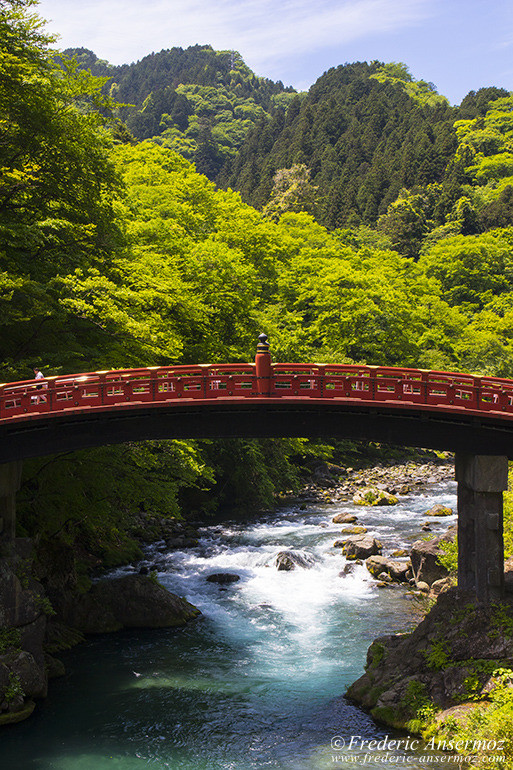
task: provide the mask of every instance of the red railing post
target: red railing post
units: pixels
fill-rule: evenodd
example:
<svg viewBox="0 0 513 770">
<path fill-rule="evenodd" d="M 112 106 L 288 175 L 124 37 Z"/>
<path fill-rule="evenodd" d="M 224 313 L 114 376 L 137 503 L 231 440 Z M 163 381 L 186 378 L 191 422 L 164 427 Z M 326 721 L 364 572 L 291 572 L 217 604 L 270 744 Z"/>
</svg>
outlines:
<svg viewBox="0 0 513 770">
<path fill-rule="evenodd" d="M 270 346 L 268 342 L 268 336 L 263 333 L 259 335 L 255 359 L 257 386 L 257 392 L 259 396 L 269 396 L 271 391 L 271 373 L 272 369 L 271 362 L 271 358 L 269 350 Z"/>
</svg>

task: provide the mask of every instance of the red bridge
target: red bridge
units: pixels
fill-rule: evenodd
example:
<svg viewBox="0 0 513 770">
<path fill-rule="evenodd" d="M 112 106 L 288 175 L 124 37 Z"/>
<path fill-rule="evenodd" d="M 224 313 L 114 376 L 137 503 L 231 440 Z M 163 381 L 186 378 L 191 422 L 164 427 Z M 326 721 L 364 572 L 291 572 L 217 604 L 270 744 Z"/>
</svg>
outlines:
<svg viewBox="0 0 513 770">
<path fill-rule="evenodd" d="M 345 437 L 414 446 L 513 457 L 513 380 L 404 368 L 326 364 L 271 364 L 267 340 L 263 334 L 254 364 L 223 364 L 159 367 L 106 371 L 51 377 L 41 382 L 33 380 L 0 385 L 0 462 L 104 444 L 155 438 L 306 436 Z"/>
<path fill-rule="evenodd" d="M 0 385 L 0 549 L 8 552 L 15 536 L 15 499 L 23 458 L 124 441 L 165 438 L 316 436 L 364 439 L 402 445 L 444 449 L 456 452 L 456 476 L 458 483 L 458 587 L 474 591 L 482 602 L 501 596 L 504 587 L 502 493 L 507 488 L 508 458 L 513 458 L 513 381 L 455 373 L 374 366 L 318 364 L 272 364 L 266 335 L 261 335 L 254 364 L 221 364 L 142 368 L 50 377 L 45 380 Z"/>
</svg>

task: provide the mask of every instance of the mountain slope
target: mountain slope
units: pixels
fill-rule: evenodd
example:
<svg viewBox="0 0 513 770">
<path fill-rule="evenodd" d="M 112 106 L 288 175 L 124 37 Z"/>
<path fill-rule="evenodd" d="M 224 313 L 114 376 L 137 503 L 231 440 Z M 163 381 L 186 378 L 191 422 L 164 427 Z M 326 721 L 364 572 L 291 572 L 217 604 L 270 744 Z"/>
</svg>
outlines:
<svg viewBox="0 0 513 770">
<path fill-rule="evenodd" d="M 331 227 L 374 221 L 397 196 L 401 189 L 442 180 L 447 165 L 456 148 L 456 137 L 453 126 L 458 113 L 443 97 L 439 97 L 431 84 L 413 82 L 410 76 L 401 71 L 403 79 L 387 74 L 389 66 L 375 62 L 349 64 L 331 69 L 317 81 L 304 98 L 295 97 L 285 114 L 277 113 L 272 120 L 262 120 L 248 136 L 231 167 L 222 177 L 222 182 L 240 190 L 245 200 L 260 208 L 269 200 L 276 170 L 303 163 L 311 170 L 311 179 L 319 191 L 315 214 L 324 225 Z"/>
<path fill-rule="evenodd" d="M 123 105 L 118 109 L 118 115 L 138 140 L 154 138 L 158 143 L 177 151 L 189 160 L 194 160 L 199 171 L 213 179 L 226 161 L 234 156 L 244 141 L 246 135 L 258 120 L 269 117 L 278 105 L 286 106 L 294 94 L 294 89 L 284 87 L 283 83 L 256 76 L 245 64 L 236 51 L 216 51 L 210 46 L 197 45 L 184 49 L 177 47 L 148 55 L 136 63 L 115 66 L 97 58 L 93 52 L 84 48 L 67 49 L 64 54 L 69 57 L 75 56 L 80 68 L 89 69 L 95 75 L 110 78 L 103 90 Z"/>
</svg>

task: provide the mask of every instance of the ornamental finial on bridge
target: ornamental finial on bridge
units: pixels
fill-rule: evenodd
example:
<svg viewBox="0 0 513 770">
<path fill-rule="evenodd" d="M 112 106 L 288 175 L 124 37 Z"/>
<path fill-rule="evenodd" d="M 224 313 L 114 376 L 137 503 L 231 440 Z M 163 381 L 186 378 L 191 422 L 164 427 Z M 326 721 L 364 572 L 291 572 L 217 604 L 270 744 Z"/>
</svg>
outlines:
<svg viewBox="0 0 513 770">
<path fill-rule="evenodd" d="M 257 345 L 255 361 L 257 384 L 257 391 L 259 395 L 266 396 L 270 396 L 271 376 L 271 358 L 269 350 L 270 346 L 268 341 L 268 337 L 264 332 L 258 336 L 259 341 Z"/>
</svg>

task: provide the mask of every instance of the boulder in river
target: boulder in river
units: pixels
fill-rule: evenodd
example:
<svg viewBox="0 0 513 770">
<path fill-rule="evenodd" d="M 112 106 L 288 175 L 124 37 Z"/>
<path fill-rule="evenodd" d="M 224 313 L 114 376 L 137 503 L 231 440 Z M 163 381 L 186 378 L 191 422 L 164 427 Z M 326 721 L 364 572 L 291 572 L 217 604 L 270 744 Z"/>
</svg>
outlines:
<svg viewBox="0 0 513 770">
<path fill-rule="evenodd" d="M 345 539 L 334 543 L 334 547 L 341 547 L 344 555 L 350 559 L 365 559 L 375 554 L 380 554 L 383 546 L 381 542 L 369 535 L 354 535 Z"/>
<path fill-rule="evenodd" d="M 367 532 L 368 531 L 366 527 L 362 526 L 352 526 L 344 528 L 341 532 L 341 534 L 346 535 L 354 535 L 363 534 Z"/>
<path fill-rule="evenodd" d="M 130 575 L 122 577 L 98 582 L 90 590 L 71 605 L 66 608 L 64 619 L 67 624 L 84 633 L 103 633 L 131 627 L 145 627 L 154 628 L 182 626 L 188 621 L 198 616 L 200 611 L 184 599 L 174 595 L 156 581 L 143 575 Z"/>
<path fill-rule="evenodd" d="M 445 506 L 441 504 L 437 504 L 426 511 L 424 515 L 429 516 L 436 516 L 440 517 L 449 516 L 453 514 L 452 508 Z"/>
<path fill-rule="evenodd" d="M 385 490 L 379 489 L 376 487 L 368 487 L 357 492 L 353 497 L 353 501 L 356 505 L 375 506 L 388 506 L 398 504 L 398 498 L 389 493 Z"/>
<path fill-rule="evenodd" d="M 214 573 L 207 576 L 206 580 L 209 582 L 214 582 L 220 584 L 227 584 L 236 582 L 240 580 L 240 576 L 234 573 Z"/>
<path fill-rule="evenodd" d="M 405 562 L 395 561 L 387 557 L 376 555 L 372 555 L 366 559 L 366 566 L 370 573 L 376 578 L 381 579 L 380 575 L 384 572 L 388 575 L 390 579 L 399 582 L 407 582 L 406 575 L 411 566 L 409 562 Z"/>
<path fill-rule="evenodd" d="M 353 523 L 357 521 L 357 516 L 353 514 L 347 513 L 339 513 L 332 518 L 332 522 L 336 524 L 347 523 Z"/>
<path fill-rule="evenodd" d="M 312 557 L 305 554 L 301 554 L 294 551 L 281 551 L 276 556 L 275 561 L 275 565 L 278 571 L 291 571 L 297 567 L 304 568 L 309 568 L 313 566 L 314 561 Z"/>
</svg>

